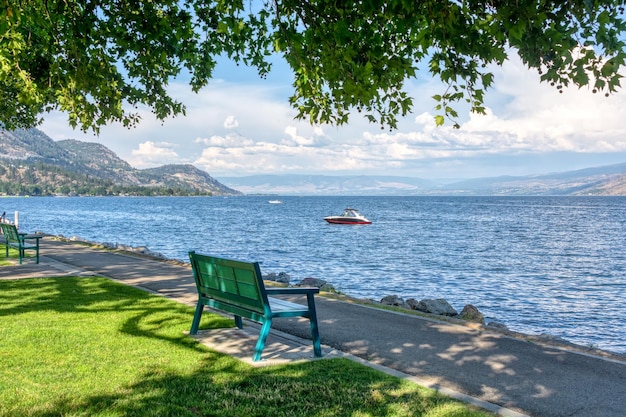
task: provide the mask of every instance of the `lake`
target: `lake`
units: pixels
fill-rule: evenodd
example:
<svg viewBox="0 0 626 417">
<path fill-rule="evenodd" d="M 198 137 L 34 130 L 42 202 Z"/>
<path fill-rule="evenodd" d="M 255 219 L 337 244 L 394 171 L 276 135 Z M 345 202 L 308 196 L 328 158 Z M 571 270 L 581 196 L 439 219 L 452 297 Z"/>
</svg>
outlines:
<svg viewBox="0 0 626 417">
<path fill-rule="evenodd" d="M 576 343 L 626 354 L 626 303 L 624 297 L 626 286 L 626 197 L 281 197 L 244 196 L 236 197 L 84 197 L 0 198 L 0 213 L 5 210 L 9 219 L 18 211 L 21 231 L 38 231 L 68 237 L 76 236 L 89 241 L 144 246 L 169 258 L 186 260 L 188 250 L 247 261 L 260 261 L 263 273 L 288 272 L 293 283 L 307 277 L 323 278 L 341 292 L 352 296 L 379 300 L 386 295 L 396 295 L 406 298 L 446 298 L 459 313 L 465 304 L 474 304 L 485 316 L 486 320 L 502 323 L 514 331 L 530 334 L 549 334 Z M 355 207 L 374 223 L 367 225 L 353 226 L 327 224 L 322 217 L 341 213 L 345 207 Z M 269 199 L 281 199 L 284 204 L 269 204 Z"/>
</svg>

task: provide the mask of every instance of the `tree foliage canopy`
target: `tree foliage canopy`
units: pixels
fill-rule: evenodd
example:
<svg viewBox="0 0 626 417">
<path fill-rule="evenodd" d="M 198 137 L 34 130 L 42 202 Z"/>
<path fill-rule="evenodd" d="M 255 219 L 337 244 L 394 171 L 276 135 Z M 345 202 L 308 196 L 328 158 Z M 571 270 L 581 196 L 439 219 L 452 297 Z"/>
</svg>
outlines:
<svg viewBox="0 0 626 417">
<path fill-rule="evenodd" d="M 405 81 L 417 75 L 418 68 L 428 71 L 447 85 L 435 98 L 438 125 L 456 117 L 455 104 L 466 101 L 473 112 L 484 113 L 484 92 L 494 83 L 490 67 L 504 63 L 510 53 L 517 53 L 524 63 L 540 72 L 542 80 L 560 89 L 571 84 L 608 94 L 620 88 L 620 72 L 625 63 L 624 0 L 420 0 L 91 0 L 0 0 L 0 121 L 8 128 L 34 126 L 45 111 L 58 110 L 68 113 L 70 123 L 87 131 L 116 120 L 130 127 L 139 121 L 135 107 L 146 104 L 160 120 L 185 111 L 184 105 L 167 95 L 168 82 L 182 75 L 189 78 L 192 90 L 197 92 L 210 81 L 218 58 L 227 56 L 236 62 L 256 67 L 262 78 L 270 71 L 269 56 L 280 53 L 294 71 L 293 92 L 290 101 L 298 116 L 314 123 L 344 124 L 354 110 L 361 112 L 372 122 L 393 128 L 397 119 L 411 111 L 413 100 L 405 90 Z"/>
</svg>

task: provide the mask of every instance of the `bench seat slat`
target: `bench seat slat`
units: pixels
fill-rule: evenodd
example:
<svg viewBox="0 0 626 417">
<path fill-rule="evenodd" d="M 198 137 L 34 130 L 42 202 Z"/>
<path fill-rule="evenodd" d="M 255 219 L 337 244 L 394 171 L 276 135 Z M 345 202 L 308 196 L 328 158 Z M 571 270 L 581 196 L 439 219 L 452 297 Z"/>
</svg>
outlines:
<svg viewBox="0 0 626 417">
<path fill-rule="evenodd" d="M 275 313 L 291 311 L 296 312 L 301 312 L 305 313 L 308 311 L 308 307 L 292 302 L 281 299 L 274 297 L 268 297 L 268 302 L 269 300 L 271 310 Z"/>
</svg>

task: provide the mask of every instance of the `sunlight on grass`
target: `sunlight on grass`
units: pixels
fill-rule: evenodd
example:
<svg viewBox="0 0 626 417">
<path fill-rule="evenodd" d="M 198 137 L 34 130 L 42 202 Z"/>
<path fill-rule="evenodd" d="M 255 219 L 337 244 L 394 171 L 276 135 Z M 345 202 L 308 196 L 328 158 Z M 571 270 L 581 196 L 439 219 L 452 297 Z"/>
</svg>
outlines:
<svg viewBox="0 0 626 417">
<path fill-rule="evenodd" d="M 0 416 L 277 416 L 427 416 L 431 417 L 490 416 L 423 388 L 344 359 L 321 360 L 289 365 L 255 368 L 233 358 L 212 351 L 187 336 L 194 308 L 103 278 L 70 278 L 0 281 Z M 202 328 L 232 327 L 232 321 L 213 314 L 204 314 Z"/>
<path fill-rule="evenodd" d="M 14 265 L 12 264 L 16 263 L 12 260 L 18 260 L 19 256 L 18 250 L 11 247 L 9 248 L 8 257 L 6 257 L 6 244 L 0 244 L 0 266 Z M 5 240 L 4 236 L 0 237 L 4 242 Z M 27 253 L 25 257 L 29 257 Z"/>
</svg>

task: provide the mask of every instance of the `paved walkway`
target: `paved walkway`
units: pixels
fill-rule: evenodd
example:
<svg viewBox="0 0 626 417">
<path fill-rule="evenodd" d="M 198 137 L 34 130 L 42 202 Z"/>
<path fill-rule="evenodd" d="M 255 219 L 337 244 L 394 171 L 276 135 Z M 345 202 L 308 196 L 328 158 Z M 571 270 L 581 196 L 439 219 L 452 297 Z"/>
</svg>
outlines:
<svg viewBox="0 0 626 417">
<path fill-rule="evenodd" d="M 581 349 L 554 346 L 469 326 L 433 320 L 361 306 L 353 303 L 316 297 L 324 357 L 344 356 L 392 374 L 441 391 L 452 396 L 506 416 L 564 417 L 613 417 L 626 415 L 626 357 L 599 352 L 585 352 Z M 0 279 L 46 276 L 77 275 L 101 275 L 191 304 L 195 304 L 195 288 L 190 268 L 182 264 L 100 250 L 85 245 L 62 242 L 46 236 L 41 242 L 41 263 L 37 266 L 31 259 L 20 265 L 0 268 Z M 297 320 L 277 320 L 274 325 L 277 330 L 268 341 L 262 365 L 312 357 L 310 341 L 302 339 L 309 336 L 308 323 Z M 236 329 L 200 332 L 198 339 L 216 349 L 249 361 L 257 330 L 252 324 L 243 332 Z M 237 337 L 237 343 L 232 343 L 233 337 Z"/>
</svg>

